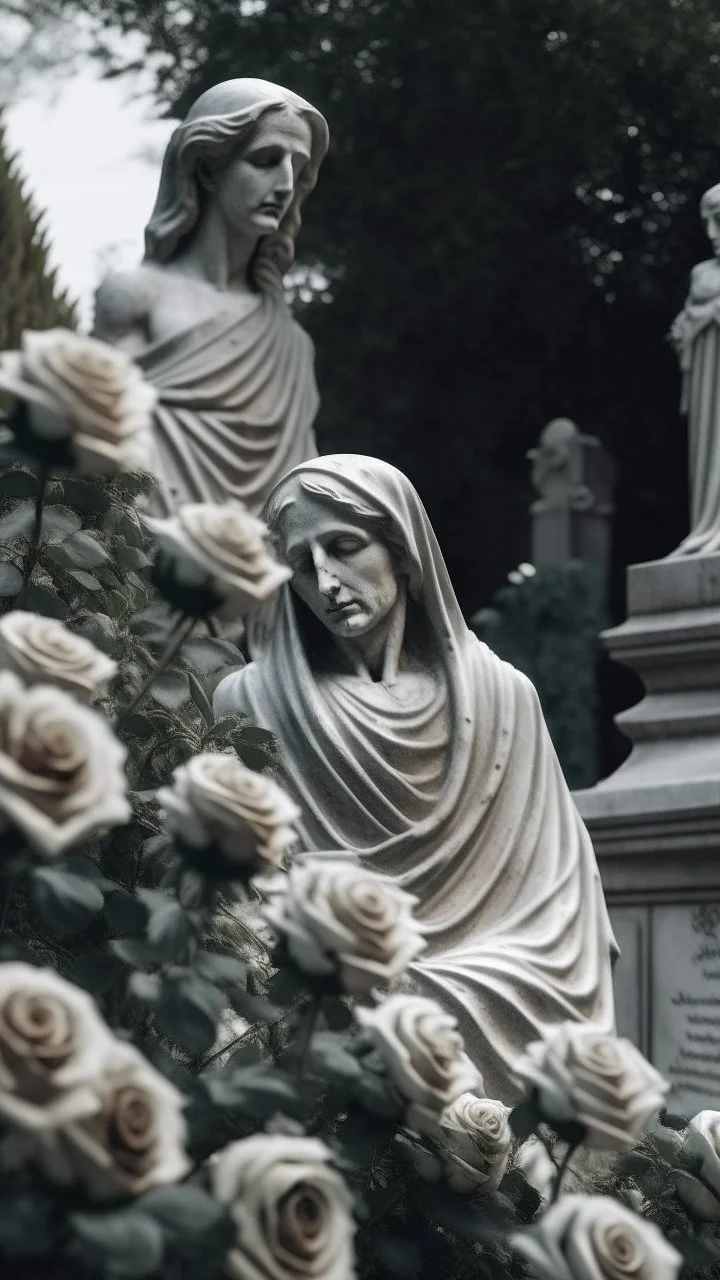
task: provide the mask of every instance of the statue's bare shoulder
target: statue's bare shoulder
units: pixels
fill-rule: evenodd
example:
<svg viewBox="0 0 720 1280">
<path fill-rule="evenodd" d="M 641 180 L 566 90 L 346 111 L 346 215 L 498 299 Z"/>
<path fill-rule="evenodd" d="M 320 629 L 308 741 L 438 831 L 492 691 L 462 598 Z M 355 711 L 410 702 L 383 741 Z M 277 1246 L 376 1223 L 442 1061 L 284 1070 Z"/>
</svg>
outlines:
<svg viewBox="0 0 720 1280">
<path fill-rule="evenodd" d="M 135 268 L 109 274 L 100 284 L 95 296 L 95 308 L 94 331 L 98 338 L 132 349 L 146 345 L 149 337 L 149 319 L 159 300 L 163 283 L 161 275 L 155 268 L 143 264 Z"/>
</svg>

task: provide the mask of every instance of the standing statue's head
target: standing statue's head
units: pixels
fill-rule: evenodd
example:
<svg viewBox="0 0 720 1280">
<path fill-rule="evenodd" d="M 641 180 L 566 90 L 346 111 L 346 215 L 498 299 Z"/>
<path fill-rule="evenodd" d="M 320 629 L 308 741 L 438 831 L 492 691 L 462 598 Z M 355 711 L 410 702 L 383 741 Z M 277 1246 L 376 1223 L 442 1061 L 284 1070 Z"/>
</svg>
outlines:
<svg viewBox="0 0 720 1280">
<path fill-rule="evenodd" d="M 382 510 L 342 482 L 342 478 L 299 468 L 289 475 L 271 495 L 265 514 L 277 550 L 293 571 L 292 590 L 331 634 L 340 640 L 365 636 L 384 622 L 398 601 L 403 577 L 407 572 L 405 547 Z"/>
<path fill-rule="evenodd" d="M 329 142 L 326 121 L 309 103 L 290 91 L 263 80 L 245 78 L 226 81 L 204 92 L 192 106 L 184 122 L 174 132 L 166 148 L 156 203 L 145 233 L 146 261 L 169 264 L 191 238 L 204 208 L 214 200 L 230 235 L 255 237 L 258 244 L 250 265 L 251 282 L 266 292 L 280 291 L 283 277 L 294 261 L 296 238 L 300 227 L 302 203 L 317 181 L 318 172 Z"/>
<path fill-rule="evenodd" d="M 715 184 L 704 193 L 700 202 L 700 213 L 713 249 L 715 256 L 720 258 L 720 184 Z"/>
</svg>

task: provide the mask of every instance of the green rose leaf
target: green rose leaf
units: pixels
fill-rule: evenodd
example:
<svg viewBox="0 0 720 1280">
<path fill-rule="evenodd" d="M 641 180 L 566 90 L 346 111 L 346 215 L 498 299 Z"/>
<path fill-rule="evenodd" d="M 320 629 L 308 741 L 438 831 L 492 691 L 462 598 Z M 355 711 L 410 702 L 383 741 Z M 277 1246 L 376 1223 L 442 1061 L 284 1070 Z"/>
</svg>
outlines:
<svg viewBox="0 0 720 1280">
<path fill-rule="evenodd" d="M 17 469 L 6 472 L 0 478 L 0 494 L 4 496 L 11 496 L 19 498 L 27 498 L 35 496 L 38 490 L 38 477 L 27 470 L 21 469 Z"/>
<path fill-rule="evenodd" d="M 348 1051 L 346 1038 L 330 1031 L 314 1033 L 311 1041 L 309 1055 L 310 1063 L 319 1074 L 333 1081 L 343 1082 L 360 1079 L 362 1072 L 362 1067 L 357 1057 Z"/>
<path fill-rule="evenodd" d="M 193 961 L 193 968 L 199 976 L 219 985 L 244 985 L 247 977 L 248 967 L 247 963 L 232 956 L 215 952 L 199 951 Z"/>
<path fill-rule="evenodd" d="M 149 890 L 138 890 L 137 895 L 150 912 L 147 927 L 147 939 L 159 961 L 169 961 L 177 958 L 182 954 L 190 940 L 195 936 L 196 930 L 191 916 L 175 899 L 157 891 Z"/>
<path fill-rule="evenodd" d="M 72 477 L 64 477 L 62 482 L 63 494 L 66 501 L 74 507 L 86 512 L 94 514 L 102 514 L 110 509 L 110 501 L 106 493 L 98 485 Z"/>
<path fill-rule="evenodd" d="M 32 873 L 34 902 L 42 918 L 54 933 L 60 936 L 78 931 L 84 927 L 102 910 L 104 902 L 102 892 L 96 883 L 84 876 L 48 867 L 34 868 Z"/>
<path fill-rule="evenodd" d="M 0 563 L 0 596 L 8 597 L 17 595 L 22 589 L 24 580 L 22 572 L 14 565 L 6 560 Z"/>
<path fill-rule="evenodd" d="M 106 550 L 97 539 L 87 532 L 75 532 L 61 543 L 61 549 L 72 567 L 87 570 L 103 565 L 110 559 Z"/>
<path fill-rule="evenodd" d="M 218 988 L 202 979 L 188 969 L 183 969 L 166 976 L 156 1011 L 157 1024 L 161 1032 L 177 1042 L 181 1047 L 195 1054 L 206 1053 L 215 1042 L 219 1020 L 226 1003 L 224 995 Z"/>
<path fill-rule="evenodd" d="M 256 1119 L 266 1119 L 278 1111 L 290 1116 L 297 1117 L 304 1115 L 305 1106 L 293 1077 L 280 1069 L 261 1062 L 255 1065 L 238 1067 L 232 1066 L 204 1077 L 207 1093 L 213 1103 L 222 1108 L 236 1109 Z"/>
<path fill-rule="evenodd" d="M 91 1266 L 102 1270 L 104 1274 L 117 1280 L 131 1280 L 158 1272 L 161 1265 L 164 1251 L 164 1235 L 160 1224 L 150 1216 L 133 1209 L 101 1214 L 79 1213 L 71 1215 L 70 1222 L 76 1233 L 76 1240 L 80 1253 Z"/>
</svg>

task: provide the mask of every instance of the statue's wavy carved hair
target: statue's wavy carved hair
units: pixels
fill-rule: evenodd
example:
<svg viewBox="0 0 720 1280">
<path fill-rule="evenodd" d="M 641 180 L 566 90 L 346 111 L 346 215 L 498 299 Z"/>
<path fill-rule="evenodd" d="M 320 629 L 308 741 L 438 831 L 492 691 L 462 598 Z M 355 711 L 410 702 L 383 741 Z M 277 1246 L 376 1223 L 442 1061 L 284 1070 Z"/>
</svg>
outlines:
<svg viewBox="0 0 720 1280">
<path fill-rule="evenodd" d="M 310 160 L 297 179 L 292 202 L 276 232 L 261 239 L 250 266 L 250 280 L 260 291 L 281 296 L 283 291 L 283 278 L 295 261 L 295 244 L 300 229 L 302 204 L 316 184 L 320 166 L 328 147 L 328 132 L 325 120 L 309 103 L 282 88 L 263 84 L 265 91 L 247 106 L 251 81 L 237 80 L 208 91 L 191 110 L 187 119 L 172 134 L 165 152 L 156 202 L 145 232 L 145 261 L 169 263 L 191 235 L 200 214 L 204 191 L 197 170 L 201 160 L 220 167 L 238 149 L 249 145 L 261 119 L 270 113 L 294 113 L 306 120 L 310 127 L 312 140 Z M 234 111 L 193 115 L 197 106 L 220 90 L 229 91 L 234 84 L 238 86 L 237 96 L 244 104 Z M 276 89 L 274 98 L 266 91 Z"/>
</svg>

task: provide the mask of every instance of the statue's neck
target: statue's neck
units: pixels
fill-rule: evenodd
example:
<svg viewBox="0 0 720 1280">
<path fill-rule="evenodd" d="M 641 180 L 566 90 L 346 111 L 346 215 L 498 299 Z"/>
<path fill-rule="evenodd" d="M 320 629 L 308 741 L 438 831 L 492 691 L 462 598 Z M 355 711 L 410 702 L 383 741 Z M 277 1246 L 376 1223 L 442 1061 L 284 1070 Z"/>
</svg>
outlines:
<svg viewBox="0 0 720 1280">
<path fill-rule="evenodd" d="M 191 277 L 200 279 L 221 291 L 248 292 L 252 290 L 249 281 L 249 265 L 259 241 L 260 236 L 244 236 L 234 231 L 231 235 L 217 205 L 210 202 L 203 212 L 188 245 L 173 262 L 174 268 Z"/>
<path fill-rule="evenodd" d="M 406 617 L 406 589 L 404 581 L 399 587 L 398 598 L 386 618 L 368 634 L 354 639 L 336 639 L 339 648 L 356 675 L 364 680 L 393 684 L 397 679 L 404 644 Z"/>
</svg>

